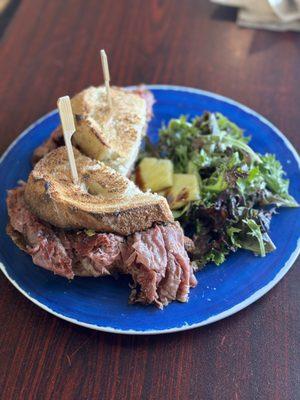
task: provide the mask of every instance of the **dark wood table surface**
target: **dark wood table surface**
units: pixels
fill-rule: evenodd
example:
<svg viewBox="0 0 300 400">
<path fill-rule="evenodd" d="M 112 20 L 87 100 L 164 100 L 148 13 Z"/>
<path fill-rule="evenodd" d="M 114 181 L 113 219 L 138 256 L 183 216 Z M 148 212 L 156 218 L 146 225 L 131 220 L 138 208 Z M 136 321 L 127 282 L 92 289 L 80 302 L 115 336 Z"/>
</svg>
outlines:
<svg viewBox="0 0 300 400">
<path fill-rule="evenodd" d="M 109 56 L 112 84 L 125 85 L 141 82 L 185 85 L 217 92 L 235 99 L 257 110 L 274 122 L 300 150 L 300 35 L 296 33 L 278 33 L 238 28 L 235 23 L 235 10 L 216 7 L 205 0 L 123 0 L 22 0 L 2 32 L 0 55 L 0 153 L 29 124 L 54 107 L 59 96 L 76 93 L 88 85 L 102 82 L 98 53 L 100 48 L 105 48 Z M 207 327 L 169 335 L 134 337 L 109 334 L 93 331 L 70 324 L 43 311 L 26 299 L 1 274 L 0 282 L 0 396 L 2 400 L 19 399 L 136 399 L 267 400 L 295 400 L 300 398 L 300 320 L 299 316 L 300 296 L 299 284 L 300 267 L 299 260 L 284 279 L 269 293 L 260 300 L 236 315 Z"/>
</svg>

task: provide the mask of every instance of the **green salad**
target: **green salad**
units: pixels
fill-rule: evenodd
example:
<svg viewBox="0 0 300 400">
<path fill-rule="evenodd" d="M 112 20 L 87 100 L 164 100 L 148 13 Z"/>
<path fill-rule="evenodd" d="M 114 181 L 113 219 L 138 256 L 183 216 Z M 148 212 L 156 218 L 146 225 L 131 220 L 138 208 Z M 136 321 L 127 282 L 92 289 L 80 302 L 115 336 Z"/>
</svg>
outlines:
<svg viewBox="0 0 300 400">
<path fill-rule="evenodd" d="M 244 136 L 243 130 L 220 113 L 206 113 L 190 121 L 184 116 L 172 120 L 160 130 L 158 143 L 154 145 L 148 142 L 141 157 L 140 170 L 144 188 L 149 189 L 155 180 L 155 190 L 167 198 L 175 218 L 179 221 L 187 236 L 193 240 L 195 246 L 191 256 L 199 268 L 211 261 L 218 265 L 222 263 L 230 252 L 241 248 L 249 250 L 258 255 L 263 256 L 276 249 L 268 233 L 271 219 L 277 207 L 298 207 L 297 201 L 288 193 L 289 184 L 281 165 L 274 155 L 256 153 L 249 145 L 250 138 Z M 151 171 L 146 172 L 147 160 L 152 160 Z M 150 186 L 146 184 L 150 172 Z M 156 171 L 153 159 L 160 169 Z"/>
</svg>

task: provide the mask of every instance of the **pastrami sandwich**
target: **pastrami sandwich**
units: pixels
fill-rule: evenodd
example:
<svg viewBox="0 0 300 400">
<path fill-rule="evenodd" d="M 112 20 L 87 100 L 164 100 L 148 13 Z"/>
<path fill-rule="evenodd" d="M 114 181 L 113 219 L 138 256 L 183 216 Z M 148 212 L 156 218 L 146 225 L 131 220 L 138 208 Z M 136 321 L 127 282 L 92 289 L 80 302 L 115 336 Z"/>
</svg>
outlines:
<svg viewBox="0 0 300 400">
<path fill-rule="evenodd" d="M 85 156 L 74 148 L 74 152 L 80 184 L 74 184 L 70 172 L 66 148 L 63 146 L 52 151 L 37 163 L 30 175 L 27 183 L 15 189 L 9 191 L 7 201 L 10 220 L 6 231 L 20 248 L 31 255 L 34 263 L 71 280 L 75 275 L 96 277 L 118 273 L 131 275 L 133 282 L 130 302 L 153 303 L 159 307 L 163 307 L 173 300 L 188 301 L 189 288 L 197 284 L 185 247 L 185 237 L 179 224 L 174 222 L 172 214 L 165 199 L 159 195 L 141 192 L 130 180 L 105 164 Z"/>
<path fill-rule="evenodd" d="M 104 86 L 96 87 L 91 86 L 74 96 L 71 100 L 72 108 L 75 116 L 76 128 L 76 132 L 73 136 L 72 141 L 74 146 L 78 148 L 82 153 L 98 161 L 102 161 L 123 175 L 128 175 L 130 172 L 136 159 L 142 139 L 146 132 L 148 122 L 152 115 L 152 106 L 154 102 L 153 94 L 142 87 L 140 87 L 134 91 L 130 91 L 114 87 L 110 88 L 110 94 L 112 105 L 110 109 L 107 102 L 107 94 Z M 34 163 L 40 159 L 50 151 L 64 144 L 62 130 L 59 126 L 52 134 L 50 138 L 35 151 L 33 159 Z"/>
</svg>

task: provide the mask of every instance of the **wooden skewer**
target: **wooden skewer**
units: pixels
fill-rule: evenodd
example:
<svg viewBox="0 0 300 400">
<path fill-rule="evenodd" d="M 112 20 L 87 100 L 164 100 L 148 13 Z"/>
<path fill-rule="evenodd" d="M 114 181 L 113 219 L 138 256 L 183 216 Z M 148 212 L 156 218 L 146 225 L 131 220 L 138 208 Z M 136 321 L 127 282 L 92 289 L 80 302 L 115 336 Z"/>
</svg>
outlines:
<svg viewBox="0 0 300 400">
<path fill-rule="evenodd" d="M 102 49 L 100 52 L 101 58 L 102 67 L 104 78 L 105 85 L 106 89 L 107 100 L 110 111 L 112 108 L 112 102 L 110 90 L 110 77 L 108 64 L 107 57 L 105 52 L 106 51 Z"/>
<path fill-rule="evenodd" d="M 74 117 L 73 114 L 70 100 L 69 96 L 59 97 L 57 104 L 62 125 L 64 138 L 67 149 L 68 156 L 72 177 L 75 184 L 79 183 L 78 173 L 77 170 L 75 160 L 73 149 L 71 141 L 71 138 L 75 131 Z"/>
</svg>

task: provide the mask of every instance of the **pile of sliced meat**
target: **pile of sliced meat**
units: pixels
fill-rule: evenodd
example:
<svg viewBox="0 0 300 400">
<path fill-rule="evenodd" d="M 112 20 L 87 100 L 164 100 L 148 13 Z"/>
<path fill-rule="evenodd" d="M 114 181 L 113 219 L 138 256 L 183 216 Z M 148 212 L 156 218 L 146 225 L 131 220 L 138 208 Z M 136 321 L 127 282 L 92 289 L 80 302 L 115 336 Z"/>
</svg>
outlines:
<svg viewBox="0 0 300 400">
<path fill-rule="evenodd" d="M 184 302 L 188 300 L 189 290 L 197 284 L 190 261 L 184 246 L 185 239 L 181 228 L 178 223 L 162 225 L 157 225 L 148 230 L 125 237 L 109 233 L 93 233 L 82 231 L 75 232 L 58 229 L 39 220 L 28 208 L 24 200 L 24 186 L 9 191 L 7 201 L 10 223 L 8 227 L 8 232 L 18 246 L 31 255 L 34 263 L 55 273 L 70 279 L 76 275 L 96 277 L 113 274 L 117 272 L 131 275 L 133 282 L 130 298 L 131 302 L 153 303 L 161 308 L 173 300 L 178 300 Z"/>
</svg>

